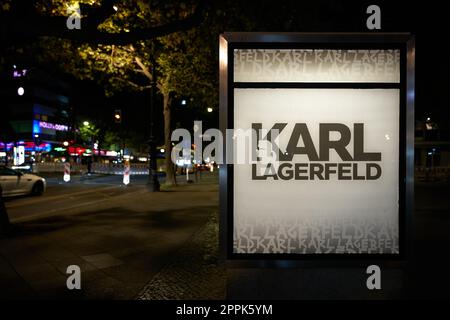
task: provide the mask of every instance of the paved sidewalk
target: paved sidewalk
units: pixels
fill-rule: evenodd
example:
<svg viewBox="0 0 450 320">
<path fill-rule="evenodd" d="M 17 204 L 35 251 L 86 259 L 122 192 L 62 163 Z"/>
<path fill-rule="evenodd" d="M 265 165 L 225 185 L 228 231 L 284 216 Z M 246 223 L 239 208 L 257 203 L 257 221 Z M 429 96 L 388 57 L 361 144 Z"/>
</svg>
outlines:
<svg viewBox="0 0 450 320">
<path fill-rule="evenodd" d="M 217 177 L 204 179 L 198 183 L 171 188 L 159 193 L 149 193 L 144 186 L 136 186 L 136 191 L 116 197 L 92 207 L 82 207 L 79 212 L 74 212 L 16 224 L 18 232 L 12 237 L 0 240 L 0 288 L 8 288 L 0 291 L 0 299 L 58 298 L 63 299 L 134 299 L 151 280 L 173 261 L 174 257 L 183 252 L 184 247 L 189 246 L 195 235 L 203 231 L 212 214 L 218 211 L 218 192 Z M 71 291 L 66 289 L 66 268 L 74 264 L 80 266 L 82 271 L 82 291 Z"/>
<path fill-rule="evenodd" d="M 199 232 L 172 258 L 171 262 L 167 265 L 156 275 L 152 279 L 141 292 L 137 298 L 141 300 L 189 300 L 200 299 L 198 300 L 213 299 L 222 300 L 226 298 L 226 273 L 225 268 L 218 263 L 218 217 L 217 212 L 214 212 L 203 229 Z"/>
</svg>

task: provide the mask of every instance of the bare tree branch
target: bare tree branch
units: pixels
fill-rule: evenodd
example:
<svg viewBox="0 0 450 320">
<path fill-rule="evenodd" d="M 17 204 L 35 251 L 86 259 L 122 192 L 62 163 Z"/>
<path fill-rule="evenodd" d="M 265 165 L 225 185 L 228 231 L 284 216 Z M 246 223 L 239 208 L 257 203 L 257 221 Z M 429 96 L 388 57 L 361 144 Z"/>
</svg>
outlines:
<svg viewBox="0 0 450 320">
<path fill-rule="evenodd" d="M 152 81 L 153 77 L 149 70 L 149 68 L 144 65 L 140 58 L 136 56 L 135 59 L 136 64 L 141 68 L 141 72 L 151 81 Z"/>
<path fill-rule="evenodd" d="M 128 80 L 123 79 L 119 77 L 113 77 L 112 80 L 121 82 L 126 84 L 138 90 L 142 91 L 146 89 L 150 89 L 151 87 L 150 85 L 144 86 L 146 85 L 140 85 L 132 81 L 127 79 Z"/>
</svg>

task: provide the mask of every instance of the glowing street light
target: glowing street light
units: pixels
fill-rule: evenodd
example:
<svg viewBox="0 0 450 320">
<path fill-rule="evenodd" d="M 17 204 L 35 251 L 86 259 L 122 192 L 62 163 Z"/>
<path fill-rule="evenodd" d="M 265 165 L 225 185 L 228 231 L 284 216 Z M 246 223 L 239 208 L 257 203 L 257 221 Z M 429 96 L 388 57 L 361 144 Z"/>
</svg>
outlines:
<svg viewBox="0 0 450 320">
<path fill-rule="evenodd" d="M 207 109 L 208 114 L 209 112 L 210 114 L 213 110 L 213 108 L 209 107 Z"/>
<path fill-rule="evenodd" d="M 118 7 L 114 5 L 113 8 L 116 12 L 118 11 Z"/>
<path fill-rule="evenodd" d="M 84 121 L 83 124 L 84 126 L 88 127 L 90 123 L 88 121 Z"/>
<path fill-rule="evenodd" d="M 119 109 L 118 109 L 114 111 L 114 119 L 115 123 L 121 123 L 122 121 L 122 111 Z"/>
<path fill-rule="evenodd" d="M 24 94 L 24 88 L 23 87 L 19 87 L 17 91 L 17 92 L 19 96 L 23 96 Z"/>
<path fill-rule="evenodd" d="M 63 144 L 63 146 L 67 147 L 69 144 L 69 142 L 68 141 L 64 141 Z"/>
</svg>

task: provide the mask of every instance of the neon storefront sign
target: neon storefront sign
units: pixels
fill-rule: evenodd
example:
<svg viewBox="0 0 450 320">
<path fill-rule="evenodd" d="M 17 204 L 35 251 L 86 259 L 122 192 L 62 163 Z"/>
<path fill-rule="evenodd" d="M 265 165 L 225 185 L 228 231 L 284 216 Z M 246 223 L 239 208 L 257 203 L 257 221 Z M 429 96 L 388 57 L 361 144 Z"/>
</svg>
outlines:
<svg viewBox="0 0 450 320">
<path fill-rule="evenodd" d="M 59 124 L 55 124 L 47 122 L 41 121 L 39 121 L 38 124 L 39 124 L 39 128 L 49 129 L 57 131 L 67 131 L 69 130 L 68 126 Z"/>
</svg>

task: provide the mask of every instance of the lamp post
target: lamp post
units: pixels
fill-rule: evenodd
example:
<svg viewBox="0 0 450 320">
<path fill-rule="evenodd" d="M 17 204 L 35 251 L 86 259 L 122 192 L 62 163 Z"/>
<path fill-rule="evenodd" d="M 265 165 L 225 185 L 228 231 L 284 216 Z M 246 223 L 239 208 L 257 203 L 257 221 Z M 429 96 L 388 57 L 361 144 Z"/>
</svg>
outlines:
<svg viewBox="0 0 450 320">
<path fill-rule="evenodd" d="M 149 143 L 149 178 L 147 183 L 149 188 L 151 192 L 156 192 L 160 190 L 160 184 L 158 180 L 157 173 L 156 148 L 156 143 L 154 135 L 154 112 L 156 97 L 156 87 L 157 83 L 156 74 L 156 63 L 154 59 L 152 59 L 152 71 L 151 90 L 150 113 L 150 135 L 148 143 Z"/>
</svg>

